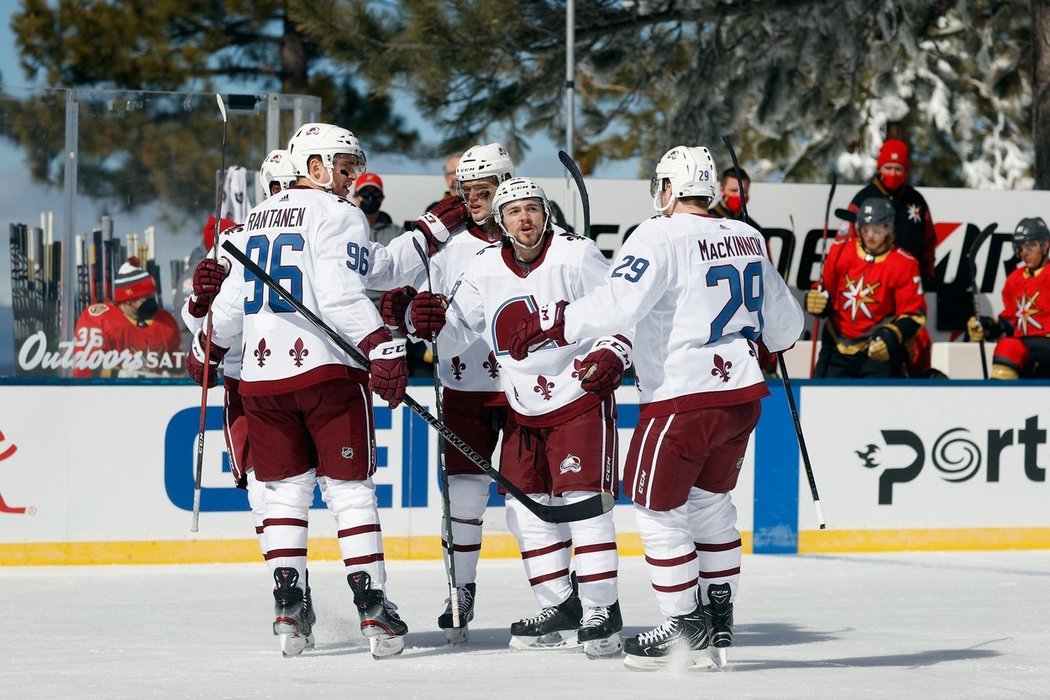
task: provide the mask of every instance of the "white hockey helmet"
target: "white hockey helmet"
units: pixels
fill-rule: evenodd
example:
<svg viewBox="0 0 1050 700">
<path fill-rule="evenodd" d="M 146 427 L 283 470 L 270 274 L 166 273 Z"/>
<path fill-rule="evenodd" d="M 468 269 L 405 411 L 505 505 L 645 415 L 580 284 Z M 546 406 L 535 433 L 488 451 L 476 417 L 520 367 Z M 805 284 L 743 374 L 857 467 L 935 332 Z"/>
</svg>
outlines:
<svg viewBox="0 0 1050 700">
<path fill-rule="evenodd" d="M 527 250 L 531 250 L 541 245 L 550 228 L 552 219 L 550 205 L 543 189 L 532 180 L 525 177 L 518 177 L 506 180 L 499 185 L 493 198 L 493 218 L 498 227 L 520 247 Z M 503 224 L 502 210 L 505 205 L 524 199 L 538 199 L 542 204 L 544 212 L 543 233 L 534 244 L 528 245 L 521 243 L 510 234 Z"/>
<path fill-rule="evenodd" d="M 707 197 L 714 198 L 716 194 L 715 184 L 718 178 L 715 164 L 708 148 L 701 146 L 694 147 L 676 146 L 663 155 L 656 167 L 650 185 L 650 193 L 653 198 L 653 206 L 659 213 L 669 208 L 675 199 L 686 197 Z M 660 200 L 664 179 L 670 182 L 672 198 L 667 206 L 661 207 Z"/>
<path fill-rule="evenodd" d="M 266 195 L 270 196 L 270 183 L 278 182 L 282 190 L 287 188 L 295 183 L 297 177 L 288 152 L 283 149 L 274 149 L 266 156 L 259 170 L 259 182 Z"/>
<path fill-rule="evenodd" d="M 340 154 L 348 154 L 354 157 L 353 169 L 356 177 L 366 172 L 366 156 L 357 138 L 348 130 L 338 126 L 322 123 L 308 123 L 299 127 L 288 143 L 288 154 L 296 175 L 305 177 L 317 186 L 331 188 L 334 158 Z M 308 162 L 310 157 L 315 155 L 321 157 L 323 165 L 329 171 L 329 183 L 316 182 L 309 174 Z"/>
<path fill-rule="evenodd" d="M 514 164 L 507 150 L 502 144 L 496 143 L 473 146 L 463 153 L 456 169 L 456 176 L 459 183 L 472 181 L 490 177 L 496 178 L 497 184 L 513 177 Z"/>
</svg>

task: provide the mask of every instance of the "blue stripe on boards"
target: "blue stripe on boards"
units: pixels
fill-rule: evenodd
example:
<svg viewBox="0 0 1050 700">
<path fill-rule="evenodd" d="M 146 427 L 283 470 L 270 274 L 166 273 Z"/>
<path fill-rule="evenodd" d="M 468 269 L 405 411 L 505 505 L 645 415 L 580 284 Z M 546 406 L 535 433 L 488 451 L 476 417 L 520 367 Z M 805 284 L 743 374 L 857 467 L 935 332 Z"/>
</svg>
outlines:
<svg viewBox="0 0 1050 700">
<path fill-rule="evenodd" d="M 755 435 L 755 468 L 753 542 L 753 552 L 767 554 L 798 553 L 799 450 L 793 422 L 783 386 L 780 382 L 769 382 L 771 395 L 762 400 L 762 413 Z M 797 385 L 793 385 L 796 405 L 800 405 Z"/>
</svg>

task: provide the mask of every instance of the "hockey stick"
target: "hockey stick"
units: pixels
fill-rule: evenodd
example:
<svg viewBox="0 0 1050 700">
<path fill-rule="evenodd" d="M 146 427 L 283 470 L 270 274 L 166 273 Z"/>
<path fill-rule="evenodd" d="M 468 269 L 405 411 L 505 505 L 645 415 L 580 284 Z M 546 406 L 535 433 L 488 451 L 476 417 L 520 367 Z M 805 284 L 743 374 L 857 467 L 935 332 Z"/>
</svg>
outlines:
<svg viewBox="0 0 1050 700">
<path fill-rule="evenodd" d="M 191 529 L 192 534 L 198 532 L 202 486 L 202 477 L 206 421 L 208 382 L 204 381 L 202 385 L 200 415 L 196 454 L 193 505 Z M 218 245 L 220 226 L 220 216 L 223 194 L 227 138 L 227 115 L 224 103 L 220 94 L 216 93 L 216 98 L 223 122 L 223 135 L 221 153 L 221 165 L 216 200 L 215 235 L 212 251 L 213 260 L 218 261 Z M 211 333 L 212 321 L 212 314 L 209 306 L 204 328 L 205 336 L 204 356 L 207 363 L 212 343 Z"/>
<path fill-rule="evenodd" d="M 977 280 L 976 265 L 976 254 L 985 241 L 994 233 L 998 223 L 993 223 L 980 232 L 972 244 L 968 256 L 969 268 L 973 290 L 974 314 L 980 324 L 980 287 Z M 983 332 L 979 342 L 980 357 L 982 374 L 985 380 L 989 379 L 986 353 Z"/>
<path fill-rule="evenodd" d="M 445 441 L 438 439 L 439 470 L 442 490 L 442 503 L 446 540 L 453 628 L 461 628 L 458 591 L 454 555 L 455 551 L 453 534 L 449 488 L 449 478 L 447 470 Z M 437 333 L 431 333 L 433 379 L 436 402 L 436 419 L 443 423 L 443 394 L 439 376 L 440 362 L 437 345 Z M 433 294 L 434 290 L 430 270 L 430 259 L 420 244 L 418 238 L 412 237 L 412 243 L 423 264 L 427 279 L 428 290 Z"/>
<path fill-rule="evenodd" d="M 575 183 L 580 194 L 583 211 L 584 227 L 584 236 L 590 239 L 590 213 L 589 196 L 583 176 L 577 164 L 567 152 L 559 149 L 558 156 L 560 161 L 569 172 Z"/>
<path fill-rule="evenodd" d="M 463 440 L 406 393 L 403 398 L 405 405 L 412 409 L 443 437 L 535 515 L 545 522 L 556 523 L 574 522 L 595 517 L 610 511 L 616 502 L 611 493 L 598 494 L 583 501 L 561 505 L 547 505 L 536 502 L 503 475 Z M 299 300 L 293 296 L 228 240 L 221 245 L 235 259 L 297 311 L 357 363 L 368 369 L 369 361 L 360 350 L 337 333 Z"/>
<path fill-rule="evenodd" d="M 777 352 L 776 355 L 783 385 L 792 417 L 798 442 L 803 459 L 804 466 L 816 512 L 819 529 L 826 529 L 826 522 L 820 501 L 816 483 L 804 437 L 787 370 L 786 364 L 782 352 Z M 740 172 L 736 154 L 727 133 L 721 137 L 729 151 L 734 168 Z M 741 198 L 742 213 L 745 221 L 749 218 L 747 212 L 745 199 Z M 827 229 L 827 217 L 825 223 L 825 236 Z M 830 209 L 831 196 L 827 202 Z M 835 178 L 833 176 L 833 192 Z"/>
<path fill-rule="evenodd" d="M 820 290 L 822 287 L 824 267 L 826 262 L 827 257 L 826 240 L 828 235 L 830 210 L 837 184 L 837 170 L 832 170 L 831 186 L 826 206 L 823 231 L 821 240 L 822 244 L 822 256 L 819 276 L 817 281 L 818 285 L 817 289 Z M 820 316 L 815 315 L 813 324 L 812 339 L 809 374 L 810 379 L 814 377 L 816 360 L 817 344 L 819 336 L 820 322 Z"/>
</svg>

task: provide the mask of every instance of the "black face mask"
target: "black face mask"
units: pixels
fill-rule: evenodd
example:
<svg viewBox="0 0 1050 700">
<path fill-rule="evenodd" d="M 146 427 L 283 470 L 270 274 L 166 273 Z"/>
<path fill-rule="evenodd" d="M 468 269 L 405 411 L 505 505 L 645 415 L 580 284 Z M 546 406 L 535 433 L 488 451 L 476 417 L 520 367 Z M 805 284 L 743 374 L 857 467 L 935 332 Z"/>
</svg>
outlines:
<svg viewBox="0 0 1050 700">
<path fill-rule="evenodd" d="M 159 305 L 155 297 L 149 297 L 137 308 L 137 317 L 139 321 L 147 321 L 153 318 L 159 308 Z"/>
<path fill-rule="evenodd" d="M 379 211 L 383 197 L 380 193 L 374 192 L 368 192 L 360 195 L 361 200 L 359 207 L 366 215 L 371 215 Z"/>
</svg>

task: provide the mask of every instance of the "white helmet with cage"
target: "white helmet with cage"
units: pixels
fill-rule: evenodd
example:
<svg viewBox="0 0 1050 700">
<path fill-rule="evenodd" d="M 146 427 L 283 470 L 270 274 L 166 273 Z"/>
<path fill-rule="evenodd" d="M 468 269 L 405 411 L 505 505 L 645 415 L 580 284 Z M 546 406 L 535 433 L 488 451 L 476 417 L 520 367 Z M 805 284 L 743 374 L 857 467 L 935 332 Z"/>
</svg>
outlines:
<svg viewBox="0 0 1050 700">
<path fill-rule="evenodd" d="M 259 173 L 259 182 L 266 195 L 270 196 L 270 187 L 273 182 L 278 182 L 282 190 L 287 188 L 295 183 L 297 175 L 287 151 L 283 149 L 275 149 L 268 154 L 261 165 Z"/>
<path fill-rule="evenodd" d="M 463 153 L 457 166 L 456 171 L 457 182 L 462 183 L 491 177 L 495 178 L 498 184 L 513 177 L 514 165 L 509 153 L 503 145 L 498 143 L 473 146 Z"/>
<path fill-rule="evenodd" d="M 518 177 L 503 181 L 497 189 L 493 199 L 493 217 L 496 224 L 515 244 L 524 249 L 531 250 L 541 245 L 550 228 L 552 220 L 550 204 L 543 189 L 532 180 L 525 177 Z M 524 199 L 537 199 L 541 202 L 544 212 L 544 218 L 542 228 L 542 234 L 534 244 L 530 245 L 523 244 L 513 237 L 503 224 L 502 210 L 505 205 Z"/>
<path fill-rule="evenodd" d="M 650 188 L 654 209 L 659 212 L 663 212 L 671 206 L 676 199 L 686 197 L 705 197 L 714 198 L 716 193 L 715 183 L 718 179 L 715 164 L 708 148 L 701 146 L 694 147 L 676 146 L 663 155 L 656 167 L 651 182 Z M 660 206 L 660 196 L 664 186 L 664 180 L 670 181 L 671 196 L 666 206 Z"/>
<path fill-rule="evenodd" d="M 347 154 L 353 157 L 353 170 L 356 177 L 366 172 L 366 157 L 358 139 L 348 130 L 338 126 L 322 123 L 308 123 L 301 126 L 290 139 L 287 150 L 293 167 L 297 176 L 305 177 L 316 186 L 331 189 L 335 155 Z M 309 158 L 316 155 L 320 157 L 329 174 L 328 183 L 319 182 L 310 177 L 308 165 Z"/>
</svg>

